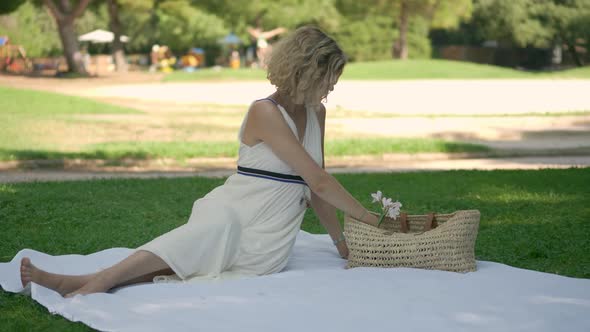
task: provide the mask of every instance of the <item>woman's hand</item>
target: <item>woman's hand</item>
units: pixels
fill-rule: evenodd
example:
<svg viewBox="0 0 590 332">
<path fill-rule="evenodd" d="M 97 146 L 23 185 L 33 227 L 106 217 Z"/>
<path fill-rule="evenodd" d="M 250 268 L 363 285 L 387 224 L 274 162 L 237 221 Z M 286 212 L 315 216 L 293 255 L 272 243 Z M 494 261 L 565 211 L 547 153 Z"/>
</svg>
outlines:
<svg viewBox="0 0 590 332">
<path fill-rule="evenodd" d="M 347 259 L 349 254 L 349 250 L 346 243 L 346 240 L 339 242 L 336 246 L 338 251 L 342 258 Z"/>
</svg>

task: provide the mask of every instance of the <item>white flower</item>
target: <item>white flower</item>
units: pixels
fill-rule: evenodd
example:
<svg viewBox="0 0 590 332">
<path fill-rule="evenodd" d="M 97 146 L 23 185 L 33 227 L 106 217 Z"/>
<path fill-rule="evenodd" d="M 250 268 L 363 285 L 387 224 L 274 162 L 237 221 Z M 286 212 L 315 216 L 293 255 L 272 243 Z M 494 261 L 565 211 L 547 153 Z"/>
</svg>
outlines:
<svg viewBox="0 0 590 332">
<path fill-rule="evenodd" d="M 399 216 L 400 213 L 399 209 L 390 209 L 387 214 L 388 217 L 395 219 L 396 219 L 398 215 Z"/>
<path fill-rule="evenodd" d="M 400 209 L 402 205 L 401 203 L 396 201 L 390 205 L 387 212 L 387 216 L 394 219 L 400 214 Z"/>
<path fill-rule="evenodd" d="M 387 208 L 393 204 L 392 200 L 393 199 L 384 197 L 383 196 L 382 201 L 383 208 Z"/>
<path fill-rule="evenodd" d="M 378 202 L 381 201 L 382 197 L 382 192 L 380 191 L 375 192 L 377 193 L 372 193 L 371 195 L 373 199 L 372 203 Z"/>
<path fill-rule="evenodd" d="M 377 227 L 379 227 L 385 216 L 395 219 L 400 213 L 400 209 L 402 205 L 399 201 L 394 202 L 391 198 L 384 197 L 381 191 L 377 191 L 376 193 L 372 193 L 371 195 L 373 199 L 372 203 L 378 203 L 381 207 L 381 211 L 382 211 L 380 215 L 379 220 Z"/>
</svg>

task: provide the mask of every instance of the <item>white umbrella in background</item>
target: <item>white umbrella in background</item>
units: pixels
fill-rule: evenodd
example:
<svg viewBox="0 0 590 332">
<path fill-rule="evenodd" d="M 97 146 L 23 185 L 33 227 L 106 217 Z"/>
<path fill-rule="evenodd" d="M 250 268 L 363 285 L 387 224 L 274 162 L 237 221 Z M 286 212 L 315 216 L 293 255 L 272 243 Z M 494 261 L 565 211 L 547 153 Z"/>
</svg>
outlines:
<svg viewBox="0 0 590 332">
<path fill-rule="evenodd" d="M 94 44 L 98 44 L 111 43 L 114 41 L 114 32 L 98 29 L 82 35 L 78 37 L 78 40 L 84 42 L 89 42 Z M 84 60 L 85 66 L 89 66 L 90 62 L 90 56 L 86 52 Z M 119 37 L 121 42 L 128 42 L 129 38 L 123 35 Z M 103 65 L 100 65 L 100 61 L 96 60 L 96 69 L 98 73 L 99 67 L 103 67 Z M 112 66 L 112 58 L 109 58 L 109 63 L 108 67 Z"/>
<path fill-rule="evenodd" d="M 91 32 L 79 36 L 78 41 L 86 41 L 94 43 L 111 43 L 114 39 L 114 32 L 98 29 Z M 123 35 L 120 38 L 121 42 L 128 42 L 129 38 Z"/>
</svg>

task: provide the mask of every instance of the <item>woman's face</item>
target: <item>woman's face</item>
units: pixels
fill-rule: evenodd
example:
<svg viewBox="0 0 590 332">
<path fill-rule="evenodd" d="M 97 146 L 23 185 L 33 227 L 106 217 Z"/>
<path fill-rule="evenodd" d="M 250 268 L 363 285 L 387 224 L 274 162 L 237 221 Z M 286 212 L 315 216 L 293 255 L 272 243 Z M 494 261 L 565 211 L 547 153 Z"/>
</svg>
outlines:
<svg viewBox="0 0 590 332">
<path fill-rule="evenodd" d="M 335 75 L 335 80 L 331 82 L 329 82 L 328 87 L 328 91 L 326 93 L 326 97 L 330 92 L 334 90 L 334 87 L 337 83 L 342 73 L 342 70 Z"/>
</svg>

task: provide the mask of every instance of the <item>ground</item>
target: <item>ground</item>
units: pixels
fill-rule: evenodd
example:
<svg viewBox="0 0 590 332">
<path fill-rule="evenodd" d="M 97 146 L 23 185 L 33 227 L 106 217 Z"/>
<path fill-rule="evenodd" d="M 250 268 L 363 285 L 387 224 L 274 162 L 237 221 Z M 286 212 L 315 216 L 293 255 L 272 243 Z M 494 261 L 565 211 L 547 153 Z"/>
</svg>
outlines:
<svg viewBox="0 0 590 332">
<path fill-rule="evenodd" d="M 328 99 L 327 137 L 331 138 L 350 137 L 374 137 L 435 138 L 480 144 L 502 151 L 503 158 L 491 158 L 487 155 L 431 153 L 336 157 L 326 158 L 326 165 L 331 172 L 348 172 L 435 169 L 533 168 L 583 166 L 590 166 L 590 100 L 584 91 L 590 91 L 590 80 L 577 79 L 565 80 L 496 79 L 492 80 L 414 80 L 410 81 L 346 80 L 340 82 Z M 265 97 L 273 91 L 273 87 L 264 81 L 161 83 L 162 75 L 134 73 L 124 76 L 115 75 L 88 79 L 64 79 L 0 76 L 0 86 L 43 90 L 84 97 L 141 110 L 143 114 L 111 115 L 90 114 L 82 117 L 91 125 L 97 122 L 109 123 L 108 127 L 90 128 L 110 138 L 129 139 L 130 131 L 138 141 L 172 140 L 180 129 L 187 132 L 182 140 L 216 139 L 223 140 L 234 139 L 247 106 L 253 99 Z M 49 180 L 103 177 L 135 177 L 209 175 L 228 175 L 235 168 L 235 158 L 194 158 L 179 164 L 173 160 L 158 160 L 106 166 L 101 161 L 75 160 L 51 162 L 0 162 L 0 181 L 7 182 L 45 179 Z M 195 130 L 199 125 L 194 109 L 211 104 L 212 114 L 206 116 L 208 126 L 216 130 Z M 85 143 L 101 143 L 99 135 L 93 135 Z M 113 124 L 123 121 L 128 125 Z M 80 130 L 88 129 L 79 125 Z"/>
</svg>

